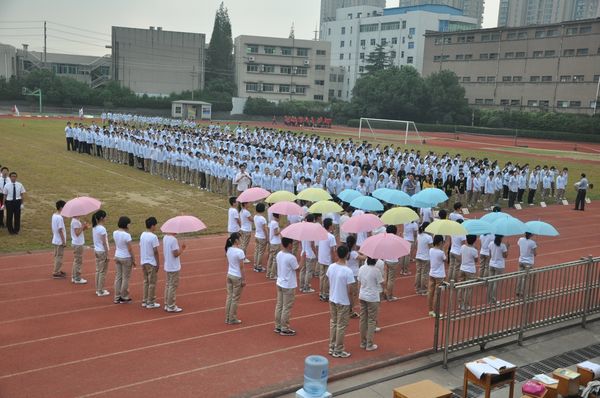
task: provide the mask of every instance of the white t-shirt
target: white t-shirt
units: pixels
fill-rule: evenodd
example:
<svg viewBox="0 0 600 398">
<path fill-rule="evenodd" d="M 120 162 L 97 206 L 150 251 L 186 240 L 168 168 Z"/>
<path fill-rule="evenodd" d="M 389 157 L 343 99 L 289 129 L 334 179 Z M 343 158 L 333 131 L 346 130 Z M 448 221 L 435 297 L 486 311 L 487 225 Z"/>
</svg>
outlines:
<svg viewBox="0 0 600 398">
<path fill-rule="evenodd" d="M 415 234 L 418 230 L 418 225 L 414 222 L 410 222 L 412 223 L 408 223 L 404 224 L 404 228 L 403 235 L 404 239 L 410 242 L 414 242 L 415 238 Z"/>
<path fill-rule="evenodd" d="M 446 276 L 444 262 L 446 260 L 446 256 L 443 251 L 434 247 L 429 250 L 430 264 L 430 271 L 429 276 L 436 278 L 445 278 Z"/>
<path fill-rule="evenodd" d="M 239 215 L 241 222 L 241 231 L 247 232 L 251 232 L 252 230 L 252 222 L 250 221 L 251 213 L 247 209 L 243 208 L 240 213 Z"/>
<path fill-rule="evenodd" d="M 507 248 L 505 244 L 501 243 L 498 247 L 493 241 L 489 244 L 490 256 L 490 261 L 489 263 L 490 267 L 505 269 L 505 260 L 502 254 L 507 252 Z"/>
<path fill-rule="evenodd" d="M 140 264 L 149 264 L 154 266 L 158 266 L 154 254 L 154 248 L 159 247 L 159 240 L 157 236 L 153 233 L 148 231 L 141 233 L 139 247 L 140 245 Z"/>
<path fill-rule="evenodd" d="M 431 208 L 422 208 L 420 209 L 420 213 L 423 222 L 432 222 L 433 220 L 433 213 Z"/>
<path fill-rule="evenodd" d="M 175 257 L 172 251 L 179 250 L 178 242 L 175 236 L 169 235 L 165 235 L 163 238 L 163 245 L 164 267 L 165 272 L 173 272 L 181 270 L 180 258 L 179 256 Z"/>
<path fill-rule="evenodd" d="M 74 218 L 73 218 L 71 222 L 70 229 L 71 239 L 71 243 L 73 246 L 80 245 L 84 245 L 85 241 L 85 238 L 83 230 L 81 232 L 77 237 L 74 230 L 78 228 L 83 228 L 81 223 L 78 219 Z"/>
<path fill-rule="evenodd" d="M 229 208 L 228 213 L 228 225 L 227 230 L 230 234 L 235 232 L 239 232 L 240 230 L 240 226 L 238 222 L 238 221 L 240 217 L 238 210 L 234 208 Z"/>
<path fill-rule="evenodd" d="M 379 259 L 376 262 L 375 266 L 380 272 L 382 276 L 384 275 L 385 271 L 385 263 L 383 260 Z M 380 286 L 379 289 L 379 293 L 383 292 L 383 286 Z M 362 266 L 367 265 L 365 260 L 365 262 Z"/>
<path fill-rule="evenodd" d="M 340 218 L 339 224 L 340 228 L 340 238 L 341 242 L 346 242 L 346 240 L 349 234 L 343 231 L 342 228 L 343 224 L 350 219 L 350 216 L 346 215 L 348 214 L 343 214 Z"/>
<path fill-rule="evenodd" d="M 269 226 L 269 238 L 270 244 L 281 244 L 281 236 L 279 235 L 275 235 L 276 232 L 279 232 L 279 221 L 274 219 L 270 221 Z"/>
<path fill-rule="evenodd" d="M 131 254 L 129 252 L 127 244 L 132 241 L 131 235 L 127 231 L 117 230 L 113 232 L 113 239 L 115 243 L 115 257 L 120 258 L 131 258 Z"/>
<path fill-rule="evenodd" d="M 381 272 L 374 264 L 373 266 L 367 265 L 363 265 L 358 272 L 358 280 L 360 284 L 359 299 L 368 302 L 380 302 L 380 297 L 381 284 L 384 280 Z"/>
<path fill-rule="evenodd" d="M 466 245 L 462 245 L 461 250 L 461 263 L 460 270 L 465 272 L 474 273 L 476 272 L 475 260 L 478 258 L 478 254 L 477 249 L 471 246 Z"/>
<path fill-rule="evenodd" d="M 302 254 L 306 255 L 307 260 L 308 259 L 314 259 L 316 258 L 316 254 L 314 253 L 312 244 L 315 242 L 311 241 L 302 241 L 301 243 L 302 251 L 301 255 Z"/>
<path fill-rule="evenodd" d="M 240 261 L 243 261 L 245 259 L 245 255 L 242 249 L 233 247 L 229 247 L 227 251 L 226 255 L 228 262 L 228 275 L 234 276 L 240 278 L 241 278 Z"/>
<path fill-rule="evenodd" d="M 494 239 L 494 235 L 492 234 L 488 234 L 484 235 L 481 235 L 480 238 L 481 245 L 480 254 L 483 255 L 489 256 L 490 254 L 489 245 Z"/>
<path fill-rule="evenodd" d="M 331 255 L 331 248 L 336 247 L 336 241 L 334 235 L 328 232 L 328 236 L 327 240 L 323 240 L 318 242 L 317 248 L 318 252 L 318 263 L 326 265 L 331 264 L 332 260 Z"/>
<path fill-rule="evenodd" d="M 359 270 L 359 264 L 358 257 L 359 255 L 357 251 L 353 250 L 349 253 L 349 257 L 347 261 L 347 266 L 352 270 L 354 278 L 355 277 L 357 277 Z"/>
<path fill-rule="evenodd" d="M 265 217 L 261 215 L 255 215 L 254 217 L 255 233 L 255 237 L 259 239 L 266 239 L 264 228 L 263 228 L 266 224 L 267 223 Z"/>
<path fill-rule="evenodd" d="M 63 243 L 60 231 L 62 229 L 65 239 L 65 245 L 66 243 L 66 231 L 63 217 L 59 214 L 53 214 L 51 219 L 52 233 L 53 235 L 52 240 L 52 244 L 57 245 L 62 245 Z"/>
<path fill-rule="evenodd" d="M 433 242 L 433 237 L 426 233 L 420 233 L 417 237 L 417 250 L 415 258 L 421 260 L 429 260 L 429 254 L 430 246 Z"/>
<path fill-rule="evenodd" d="M 282 288 L 292 289 L 297 287 L 296 270 L 298 269 L 299 265 L 295 256 L 287 252 L 281 251 L 276 255 L 277 271 L 277 278 L 276 285 Z"/>
<path fill-rule="evenodd" d="M 348 292 L 348 286 L 356 281 L 355 280 L 352 271 L 348 266 L 334 263 L 329 266 L 326 274 L 329 280 L 330 285 L 329 294 L 329 301 L 336 304 L 345 305 L 350 305 L 350 302 Z"/>
<path fill-rule="evenodd" d="M 105 252 L 105 248 L 104 247 L 103 242 L 105 242 L 107 238 L 107 232 L 106 228 L 102 225 L 97 225 L 93 228 L 92 233 L 94 248 L 95 252 Z M 107 246 L 108 248 L 108 243 Z"/>
<path fill-rule="evenodd" d="M 520 249 L 519 263 L 523 263 L 527 264 L 534 265 L 534 260 L 535 258 L 534 253 L 534 249 L 538 248 L 535 241 L 531 239 L 527 239 L 524 237 L 520 237 L 517 243 Z"/>
<path fill-rule="evenodd" d="M 464 221 L 464 216 L 462 214 L 453 212 L 449 214 L 449 220 L 453 221 L 457 221 L 459 219 L 463 219 Z"/>
<path fill-rule="evenodd" d="M 452 236 L 451 239 L 451 244 L 450 253 L 457 255 L 461 255 L 461 248 L 462 244 L 466 241 L 466 236 Z"/>
</svg>

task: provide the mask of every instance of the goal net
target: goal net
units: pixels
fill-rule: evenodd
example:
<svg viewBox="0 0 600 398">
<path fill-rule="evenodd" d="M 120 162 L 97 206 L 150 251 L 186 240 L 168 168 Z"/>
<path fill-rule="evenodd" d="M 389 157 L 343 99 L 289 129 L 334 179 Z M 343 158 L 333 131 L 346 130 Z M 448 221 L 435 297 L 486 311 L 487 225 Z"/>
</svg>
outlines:
<svg viewBox="0 0 600 398">
<path fill-rule="evenodd" d="M 367 118 L 360 117 L 358 135 L 359 141 L 364 135 L 369 135 L 376 140 L 383 138 L 387 135 L 391 137 L 397 136 L 400 132 L 404 137 L 404 144 L 407 145 L 409 140 L 415 140 L 421 143 L 422 139 L 414 121 Z"/>
</svg>

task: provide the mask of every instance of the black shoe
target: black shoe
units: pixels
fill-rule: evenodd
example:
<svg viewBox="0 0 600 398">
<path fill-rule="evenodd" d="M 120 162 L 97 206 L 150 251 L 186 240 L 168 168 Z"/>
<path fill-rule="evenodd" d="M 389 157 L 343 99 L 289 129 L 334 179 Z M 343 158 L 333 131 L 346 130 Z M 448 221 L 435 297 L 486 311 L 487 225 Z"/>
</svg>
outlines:
<svg viewBox="0 0 600 398">
<path fill-rule="evenodd" d="M 132 300 L 131 298 L 125 298 L 127 299 L 122 298 L 119 300 L 120 302 L 121 303 L 127 304 L 133 301 Z"/>
<path fill-rule="evenodd" d="M 291 329 L 287 329 L 285 330 L 281 330 L 280 335 L 283 336 L 295 336 L 297 332 Z"/>
</svg>

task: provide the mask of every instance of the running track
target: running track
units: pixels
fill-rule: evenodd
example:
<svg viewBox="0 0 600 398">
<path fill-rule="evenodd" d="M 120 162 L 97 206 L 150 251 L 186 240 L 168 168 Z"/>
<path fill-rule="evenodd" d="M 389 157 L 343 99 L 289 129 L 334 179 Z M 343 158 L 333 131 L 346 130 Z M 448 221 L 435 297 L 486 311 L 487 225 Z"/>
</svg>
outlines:
<svg viewBox="0 0 600 398">
<path fill-rule="evenodd" d="M 134 301 L 131 305 L 113 305 L 111 296 L 101 298 L 95 297 L 93 284 L 77 286 L 65 281 L 49 278 L 53 255 L 49 252 L 0 256 L 0 269 L 3 275 L 0 286 L 0 397 L 190 397 L 209 396 L 228 397 L 268 395 L 302 382 L 303 358 L 310 354 L 326 355 L 328 334 L 328 306 L 318 301 L 316 294 L 297 294 L 290 325 L 299 332 L 296 337 L 282 337 L 272 333 L 275 298 L 274 282 L 265 279 L 264 274 L 248 272 L 249 282 L 243 293 L 238 313 L 243 322 L 240 326 L 224 325 L 225 279 L 226 268 L 223 250 L 224 236 L 213 236 L 190 240 L 182 261 L 183 267 L 177 302 L 185 311 L 179 314 L 168 314 L 161 309 L 147 310 L 139 308 L 142 276 L 139 269 L 133 272 L 131 290 Z M 433 339 L 433 320 L 427 317 L 426 298 L 413 295 L 412 277 L 402 277 L 397 281 L 396 294 L 402 300 L 382 304 L 378 323 L 384 330 L 375 337 L 380 350 L 368 353 L 359 349 L 358 320 L 351 320 L 345 346 L 353 355 L 348 359 L 330 359 L 330 373 L 336 377 L 384 364 L 397 358 L 430 350 Z M 600 214 L 592 203 L 586 212 L 570 211 L 571 206 L 525 209 L 516 215 L 525 221 L 540 218 L 554 224 L 562 234 L 555 238 L 537 237 L 539 252 L 536 265 L 548 265 L 575 259 L 590 254 L 599 256 Z M 84 255 L 84 277 L 92 282 L 94 271 L 93 252 L 87 249 Z M 516 238 L 510 238 L 509 270 L 516 270 Z M 157 291 L 161 304 L 164 278 L 161 270 Z M 72 256 L 67 249 L 64 269 L 69 273 Z M 110 292 L 114 275 L 112 261 L 107 281 Z"/>
</svg>

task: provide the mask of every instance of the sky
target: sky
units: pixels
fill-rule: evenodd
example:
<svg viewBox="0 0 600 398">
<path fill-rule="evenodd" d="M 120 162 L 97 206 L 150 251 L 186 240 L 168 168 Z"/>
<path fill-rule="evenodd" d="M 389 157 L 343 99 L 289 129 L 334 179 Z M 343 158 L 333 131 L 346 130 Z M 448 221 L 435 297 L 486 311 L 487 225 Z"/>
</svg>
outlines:
<svg viewBox="0 0 600 398">
<path fill-rule="evenodd" d="M 208 42 L 212 31 L 215 13 L 222 0 L 181 0 L 177 1 L 153 0 L 103 0 L 99 2 L 88 0 L 0 0 L 0 43 L 21 47 L 23 43 L 29 44 L 29 50 L 41 51 L 43 46 L 43 20 L 47 20 L 47 46 L 48 52 L 100 55 L 111 53 L 105 46 L 110 44 L 111 26 L 146 28 L 150 26 L 160 26 L 165 30 L 206 33 Z M 295 38 L 312 39 L 319 19 L 320 0 L 225 0 L 229 13 L 234 37 L 242 34 L 264 36 L 288 37 L 293 22 L 295 29 Z M 485 0 L 484 27 L 496 27 L 499 0 Z M 397 6 L 397 0 L 387 0 L 387 7 Z"/>
</svg>

